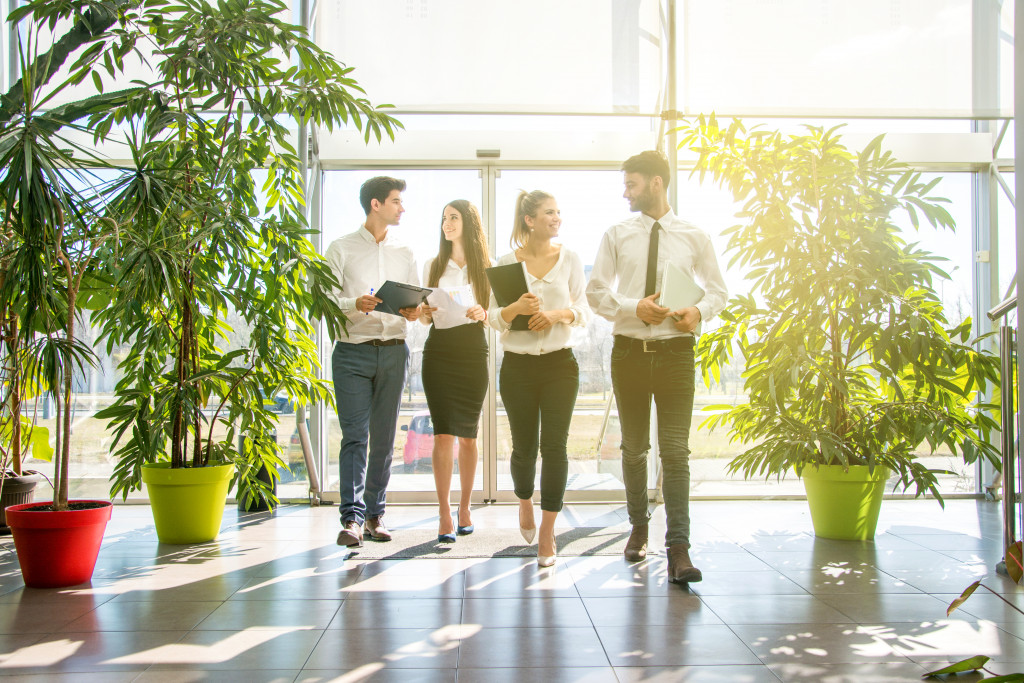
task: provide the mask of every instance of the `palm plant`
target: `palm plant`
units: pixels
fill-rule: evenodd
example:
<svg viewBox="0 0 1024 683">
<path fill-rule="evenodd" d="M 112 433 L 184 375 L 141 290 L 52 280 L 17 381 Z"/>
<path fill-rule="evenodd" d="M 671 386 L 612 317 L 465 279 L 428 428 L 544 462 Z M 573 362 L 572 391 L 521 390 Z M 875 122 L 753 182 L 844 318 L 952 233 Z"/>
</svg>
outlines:
<svg viewBox="0 0 1024 683">
<path fill-rule="evenodd" d="M 23 349 L 31 345 L 29 370 L 58 400 L 55 500 L 66 502 L 72 375 L 92 360 L 91 351 L 75 340 L 76 312 L 87 298 L 105 305 L 112 285 L 118 298 L 95 314 L 109 345 L 128 344 L 116 403 L 98 416 L 110 418 L 119 449 L 112 490 L 125 495 L 139 484 L 140 466 L 170 456 L 173 466 L 200 466 L 212 460 L 236 460 L 244 482 L 264 463 L 279 464 L 263 397 L 285 391 L 298 404 L 333 398 L 326 383 L 317 378 L 312 325 L 323 318 L 333 331 L 345 320 L 327 294 L 336 281 L 310 243 L 305 219 L 303 166 L 295 151 L 295 127 L 352 125 L 364 131 L 365 139 L 391 137 L 400 124 L 369 103 L 345 66 L 314 46 L 302 29 L 280 20 L 291 8 L 275 0 L 224 0 L 215 6 L 203 0 L 75 0 L 59 3 L 35 0 L 11 13 L 10 22 L 31 22 L 31 30 L 71 27 L 41 50 L 36 42 L 23 50 L 22 77 L 0 100 L 0 199 L 12 238 L 2 256 L 14 274 L 0 281 L 0 303 L 16 313 Z M 121 138 L 123 131 L 134 164 L 120 173 L 75 142 L 88 135 L 98 144 Z M 230 308 L 242 315 L 249 329 L 243 349 L 220 349 L 226 334 L 225 312 Z M 129 57 L 141 62 L 149 75 L 121 90 L 104 92 L 111 80 L 122 79 Z M 116 177 L 104 185 L 74 169 L 105 168 Z M 267 169 L 264 205 L 252 176 L 258 167 Z M 217 441 L 213 432 L 217 423 L 228 425 L 227 440 Z M 240 452 L 233 444 L 236 430 L 249 436 Z"/>
<path fill-rule="evenodd" d="M 140 485 L 142 466 L 168 456 L 173 469 L 234 461 L 239 483 L 248 497 L 272 498 L 271 486 L 255 478 L 262 467 L 275 476 L 281 463 L 266 399 L 284 392 L 295 405 L 334 400 L 329 382 L 318 378 L 314 322 L 323 318 L 332 331 L 344 324 L 344 317 L 328 293 L 338 282 L 311 243 L 305 215 L 305 180 L 291 125 L 359 126 L 368 138 L 392 137 L 399 123 L 365 101 L 349 70 L 314 45 L 301 29 L 277 18 L 288 6 L 275 0 L 224 0 L 215 6 L 201 0 L 184 0 L 165 13 L 162 2 L 143 9 L 133 27 L 151 43 L 153 78 L 148 99 L 91 119 L 95 130 L 125 129 L 132 160 L 130 171 L 104 187 L 106 217 L 124 227 L 119 235 L 115 301 L 98 315 L 108 345 L 128 344 L 115 403 L 97 416 L 110 419 L 118 449 L 111 493 L 124 495 Z M 242 317 L 245 327 L 241 348 L 228 349 L 229 313 Z M 266 182 L 258 187 L 254 175 L 265 168 Z"/>
<path fill-rule="evenodd" d="M 0 302 L 0 479 L 0 487 L 8 475 L 21 476 L 23 472 L 23 460 L 30 449 L 38 459 L 49 460 L 52 456 L 52 451 L 49 447 L 49 431 L 28 418 L 24 404 L 37 393 L 27 383 L 25 375 L 23 341 L 19 324 L 20 319 L 10 302 Z M 13 260 L 14 230 L 8 230 L 3 236 L 3 246 L 0 250 L 0 289 L 8 279 L 17 274 L 8 272 Z"/>
<path fill-rule="evenodd" d="M 741 223 L 727 230 L 732 261 L 748 268 L 754 294 L 734 297 L 722 315 L 720 327 L 701 336 L 698 352 L 705 381 L 713 381 L 739 350 L 748 401 L 737 406 L 717 406 L 722 411 L 707 421 L 713 426 L 725 425 L 748 448 L 730 463 L 730 470 L 749 476 L 772 476 L 824 464 L 882 466 L 894 471 L 904 489 L 914 486 L 918 495 L 928 490 L 941 501 L 936 473 L 918 459 L 945 447 L 969 464 L 981 456 L 998 465 L 998 451 L 988 437 L 997 426 L 990 406 L 977 403 L 985 390 L 998 385 L 998 359 L 971 338 L 971 319 L 950 325 L 935 287 L 937 279 L 949 277 L 940 267 L 940 259 L 904 239 L 892 216 L 902 211 L 916 229 L 923 219 L 937 228 L 953 229 L 953 220 L 942 204 L 948 201 L 930 195 L 938 180 L 926 181 L 897 162 L 878 137 L 857 155 L 844 147 L 836 130 L 808 126 L 805 133 L 790 135 L 759 129 L 747 130 L 739 120 L 721 127 L 713 115 L 684 128 L 683 144 L 699 155 L 695 172 L 709 174 L 742 201 Z"/>
<path fill-rule="evenodd" d="M 76 325 L 81 306 L 80 292 L 97 271 L 101 253 L 116 233 L 118 227 L 96 215 L 90 202 L 78 188 L 85 184 L 79 173 L 69 169 L 101 165 L 65 133 L 85 130 L 77 122 L 91 113 L 124 103 L 139 90 L 133 89 L 60 105 L 53 104 L 72 84 L 69 80 L 49 88 L 44 74 L 50 65 L 50 53 L 38 54 L 38 27 L 32 27 L 20 52 L 21 78 L 4 98 L 4 118 L 0 120 L 0 198 L 6 230 L 0 262 L 0 311 L 5 343 L 4 431 L 12 433 L 11 447 L 16 468 L 20 468 L 23 420 L 20 409 L 28 387 L 38 387 L 51 395 L 57 408 L 53 488 L 55 509 L 67 509 L 73 377 L 95 358 L 93 352 L 76 338 Z"/>
</svg>

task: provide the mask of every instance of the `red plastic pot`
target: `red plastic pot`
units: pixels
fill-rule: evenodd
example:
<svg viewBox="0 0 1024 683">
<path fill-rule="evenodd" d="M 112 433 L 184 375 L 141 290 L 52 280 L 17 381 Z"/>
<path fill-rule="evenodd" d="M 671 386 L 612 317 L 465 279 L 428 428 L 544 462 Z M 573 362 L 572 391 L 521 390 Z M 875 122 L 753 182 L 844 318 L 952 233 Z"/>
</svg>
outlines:
<svg viewBox="0 0 1024 683">
<path fill-rule="evenodd" d="M 35 507 L 50 505 L 50 502 L 37 502 L 11 506 L 6 509 L 6 520 L 12 532 L 24 581 L 27 586 L 35 588 L 55 588 L 76 585 L 89 581 L 92 577 L 106 525 L 111 516 L 112 506 L 108 500 L 78 500 L 71 503 L 100 503 L 102 507 L 63 511 L 30 510 Z"/>
</svg>

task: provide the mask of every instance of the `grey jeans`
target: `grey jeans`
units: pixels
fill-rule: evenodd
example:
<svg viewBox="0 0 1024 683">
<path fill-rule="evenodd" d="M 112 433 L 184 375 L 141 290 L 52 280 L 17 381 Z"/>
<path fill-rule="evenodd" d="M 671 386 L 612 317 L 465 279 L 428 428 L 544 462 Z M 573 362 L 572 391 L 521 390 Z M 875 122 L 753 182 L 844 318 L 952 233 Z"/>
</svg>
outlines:
<svg viewBox="0 0 1024 683">
<path fill-rule="evenodd" d="M 621 446 L 623 475 L 630 524 L 646 524 L 650 518 L 648 503 L 648 453 L 650 449 L 650 415 L 652 398 L 657 410 L 658 441 L 663 473 L 663 492 L 667 522 L 666 545 L 688 544 L 690 527 L 689 508 L 689 440 L 695 384 L 693 338 L 685 337 L 658 344 L 655 351 L 645 352 L 637 340 L 616 336 L 612 352 L 611 372 L 622 436 Z"/>
</svg>

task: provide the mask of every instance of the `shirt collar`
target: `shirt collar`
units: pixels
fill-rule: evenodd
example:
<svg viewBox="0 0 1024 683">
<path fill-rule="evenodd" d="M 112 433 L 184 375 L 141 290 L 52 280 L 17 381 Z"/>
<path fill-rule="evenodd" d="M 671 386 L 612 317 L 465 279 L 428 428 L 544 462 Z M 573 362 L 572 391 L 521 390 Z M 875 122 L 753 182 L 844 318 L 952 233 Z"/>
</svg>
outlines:
<svg viewBox="0 0 1024 683">
<path fill-rule="evenodd" d="M 666 228 L 674 221 L 675 217 L 674 213 L 671 208 L 665 215 L 658 219 L 653 218 L 644 213 L 640 214 L 641 223 L 648 233 L 653 229 L 653 224 L 657 222 L 664 228 Z"/>
<path fill-rule="evenodd" d="M 365 224 L 361 224 L 359 229 L 357 232 L 366 243 L 374 245 L 379 244 L 385 244 L 389 242 L 390 236 L 390 229 L 386 234 L 384 239 L 378 244 L 372 233 L 366 229 Z"/>
<path fill-rule="evenodd" d="M 560 267 L 565 257 L 565 250 L 564 246 L 559 250 L 559 254 L 555 264 L 551 268 L 544 276 L 535 279 L 540 282 L 549 283 L 554 282 L 554 274 Z M 524 272 L 528 272 L 524 264 Z"/>
</svg>

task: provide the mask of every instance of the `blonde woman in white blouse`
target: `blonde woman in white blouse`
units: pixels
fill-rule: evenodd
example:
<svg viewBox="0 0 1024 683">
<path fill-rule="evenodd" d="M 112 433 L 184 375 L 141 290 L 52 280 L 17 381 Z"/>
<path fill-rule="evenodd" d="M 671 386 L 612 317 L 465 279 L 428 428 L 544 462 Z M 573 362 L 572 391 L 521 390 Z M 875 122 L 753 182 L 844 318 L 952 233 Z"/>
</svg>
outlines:
<svg viewBox="0 0 1024 683">
<path fill-rule="evenodd" d="M 423 352 L 422 379 L 434 432 L 432 466 L 439 507 L 438 543 L 454 543 L 459 535 L 469 535 L 475 530 L 470 515 L 470 504 L 478 458 L 477 437 L 479 421 L 488 383 L 487 355 L 488 351 L 483 325 L 490 292 L 485 270 L 491 264 L 486 239 L 477 208 L 467 200 L 455 200 L 445 206 L 442 215 L 438 255 L 426 264 L 422 280 L 426 286 L 443 288 L 468 306 L 464 313 L 444 312 L 424 304 L 420 320 L 431 327 Z M 460 504 L 454 522 L 450 506 L 450 492 L 457 443 L 460 483 Z"/>
<path fill-rule="evenodd" d="M 513 304 L 499 309 L 492 293 L 489 313 L 490 324 L 500 331 L 504 355 L 499 380 L 499 389 L 507 415 L 512 439 L 511 470 L 516 495 L 520 503 L 520 530 L 527 543 L 538 540 L 538 565 L 549 568 L 556 560 L 555 521 L 562 507 L 568 472 L 567 439 L 579 385 L 579 368 L 572 351 L 572 328 L 586 326 L 591 314 L 585 299 L 585 277 L 579 256 L 551 239 L 557 237 L 562 218 L 554 197 L 543 191 L 521 192 L 517 199 L 511 246 L 515 250 L 498 261 L 498 265 L 523 263 L 529 291 Z M 537 534 L 532 501 L 539 448 L 541 460 L 541 523 Z M 529 316 L 528 330 L 512 330 L 509 325 L 519 315 Z"/>
</svg>

